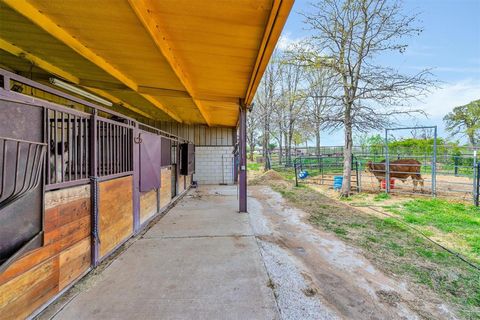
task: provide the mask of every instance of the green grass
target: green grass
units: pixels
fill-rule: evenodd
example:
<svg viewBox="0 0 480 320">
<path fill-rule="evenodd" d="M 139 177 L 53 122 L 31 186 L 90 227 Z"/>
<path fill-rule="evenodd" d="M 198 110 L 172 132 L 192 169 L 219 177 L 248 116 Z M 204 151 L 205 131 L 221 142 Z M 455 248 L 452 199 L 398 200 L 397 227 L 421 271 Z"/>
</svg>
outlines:
<svg viewBox="0 0 480 320">
<path fill-rule="evenodd" d="M 465 319 L 480 319 L 480 272 L 469 266 L 453 255 L 443 250 L 394 218 L 384 218 L 363 213 L 325 196 L 308 187 L 298 188 L 281 184 L 271 184 L 272 188 L 280 193 L 288 202 L 310 214 L 309 223 L 334 234 L 346 242 L 361 249 L 369 260 L 386 273 L 403 279 L 412 284 L 410 288 L 419 295 L 434 295 L 454 306 L 459 316 Z M 434 227 L 445 232 L 456 232 L 473 237 L 472 248 L 477 245 L 479 231 L 478 224 L 479 211 L 472 207 L 454 204 L 439 200 L 415 200 L 403 205 L 389 206 L 399 215 L 417 226 Z M 418 305 L 416 309 L 422 311 L 422 306 Z M 476 228 L 475 234 L 470 233 Z"/>
<path fill-rule="evenodd" d="M 247 169 L 250 170 L 258 171 L 263 168 L 263 164 L 259 163 L 252 162 L 248 162 L 247 165 Z"/>
<path fill-rule="evenodd" d="M 388 193 L 384 192 L 377 194 L 374 198 L 373 200 L 378 202 L 390 199 L 391 197 Z"/>
<path fill-rule="evenodd" d="M 435 199 L 418 199 L 407 202 L 396 208 L 387 207 L 389 211 L 397 214 L 406 222 L 417 227 L 426 232 L 431 236 L 436 235 L 432 228 L 438 230 L 441 235 L 448 237 L 449 241 L 453 241 L 457 248 L 463 254 L 480 264 L 480 209 L 471 205 L 450 202 L 445 200 Z"/>
</svg>

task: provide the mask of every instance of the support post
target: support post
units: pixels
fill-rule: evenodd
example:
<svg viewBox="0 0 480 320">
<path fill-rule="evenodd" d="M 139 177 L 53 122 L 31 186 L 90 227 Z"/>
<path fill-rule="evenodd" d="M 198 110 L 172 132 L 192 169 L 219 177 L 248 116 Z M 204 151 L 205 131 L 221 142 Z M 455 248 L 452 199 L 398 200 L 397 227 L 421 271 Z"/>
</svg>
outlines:
<svg viewBox="0 0 480 320">
<path fill-rule="evenodd" d="M 99 219 L 98 212 L 98 163 L 98 149 L 97 138 L 98 134 L 97 127 L 97 110 L 94 108 L 90 121 L 90 134 L 89 138 L 90 156 L 90 165 L 91 197 L 91 263 L 94 268 L 99 264 L 99 232 L 98 223 Z"/>
<path fill-rule="evenodd" d="M 246 106 L 240 103 L 239 131 L 239 158 L 240 162 L 239 171 L 239 212 L 247 212 L 247 176 L 246 153 L 246 148 L 247 132 L 246 123 L 247 111 Z"/>
<path fill-rule="evenodd" d="M 139 188 L 140 172 L 140 145 L 141 141 L 140 132 L 138 128 L 138 124 L 136 121 L 134 124 L 133 133 L 132 137 L 133 141 L 129 142 L 133 147 L 132 153 L 133 161 L 133 185 L 132 191 L 133 200 L 132 198 L 133 208 L 133 230 L 135 234 L 140 230 L 140 192 Z"/>
</svg>

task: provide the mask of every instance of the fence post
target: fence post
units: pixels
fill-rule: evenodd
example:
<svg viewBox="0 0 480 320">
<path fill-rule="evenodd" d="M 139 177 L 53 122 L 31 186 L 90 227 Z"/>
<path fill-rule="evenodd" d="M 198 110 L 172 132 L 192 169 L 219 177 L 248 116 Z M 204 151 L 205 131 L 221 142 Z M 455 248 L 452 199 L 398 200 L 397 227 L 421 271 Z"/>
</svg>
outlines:
<svg viewBox="0 0 480 320">
<path fill-rule="evenodd" d="M 458 163 L 459 161 L 458 156 L 454 156 L 454 175 L 457 176 L 458 176 L 458 169 L 459 163 Z"/>
<path fill-rule="evenodd" d="M 474 163 L 473 168 L 474 174 L 473 187 L 473 191 L 474 205 L 478 207 L 479 206 L 480 190 L 480 162 L 478 163 L 477 164 L 474 157 Z"/>
<path fill-rule="evenodd" d="M 356 173 L 356 184 L 357 192 L 360 192 L 360 180 L 359 165 L 358 160 L 355 161 Z"/>
<path fill-rule="evenodd" d="M 390 161 L 389 157 L 388 138 L 388 129 L 385 129 L 385 173 L 386 193 L 390 193 Z"/>
<path fill-rule="evenodd" d="M 295 180 L 295 186 L 298 187 L 298 183 L 297 168 L 296 159 L 294 160 L 294 164 Z"/>
<path fill-rule="evenodd" d="M 432 196 L 435 197 L 436 197 L 436 182 L 437 170 L 436 166 L 437 162 L 437 126 L 434 126 L 434 138 L 433 145 L 434 151 L 433 149 L 432 168 Z"/>
</svg>

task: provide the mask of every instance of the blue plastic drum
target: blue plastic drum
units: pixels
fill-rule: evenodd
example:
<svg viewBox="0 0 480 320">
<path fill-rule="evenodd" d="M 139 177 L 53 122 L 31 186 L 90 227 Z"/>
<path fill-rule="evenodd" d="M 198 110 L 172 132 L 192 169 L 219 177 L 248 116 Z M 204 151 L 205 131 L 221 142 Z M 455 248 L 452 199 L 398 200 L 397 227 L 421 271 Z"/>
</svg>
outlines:
<svg viewBox="0 0 480 320">
<path fill-rule="evenodd" d="M 334 176 L 334 181 L 333 186 L 334 190 L 340 190 L 342 188 L 343 180 L 343 176 Z"/>
</svg>

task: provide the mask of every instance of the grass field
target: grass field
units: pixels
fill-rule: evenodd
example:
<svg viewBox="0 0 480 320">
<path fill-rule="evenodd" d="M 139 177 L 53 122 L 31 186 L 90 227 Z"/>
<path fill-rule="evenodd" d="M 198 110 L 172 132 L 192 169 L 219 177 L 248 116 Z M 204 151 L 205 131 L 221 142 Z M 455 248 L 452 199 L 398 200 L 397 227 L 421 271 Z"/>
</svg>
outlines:
<svg viewBox="0 0 480 320">
<path fill-rule="evenodd" d="M 395 206 L 387 206 L 386 209 L 402 218 L 405 222 L 415 226 L 420 229 L 427 235 L 443 239 L 445 244 L 451 246 L 460 251 L 464 255 L 476 263 L 480 265 L 480 208 L 460 203 L 454 203 L 449 201 L 437 199 L 417 199 Z"/>
</svg>

